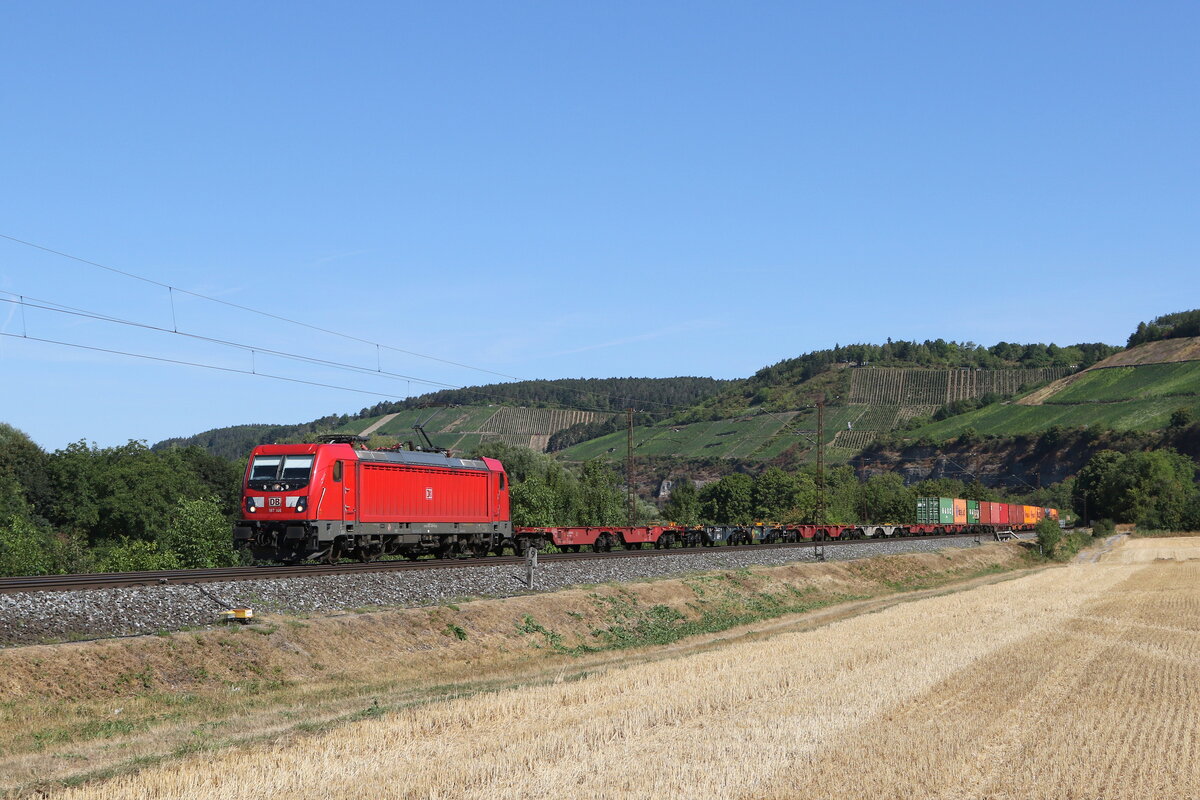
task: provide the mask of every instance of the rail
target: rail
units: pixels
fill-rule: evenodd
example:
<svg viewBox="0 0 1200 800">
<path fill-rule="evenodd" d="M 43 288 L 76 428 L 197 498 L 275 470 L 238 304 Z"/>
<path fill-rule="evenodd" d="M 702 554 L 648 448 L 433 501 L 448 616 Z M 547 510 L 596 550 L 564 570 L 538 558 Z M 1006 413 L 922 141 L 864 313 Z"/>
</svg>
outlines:
<svg viewBox="0 0 1200 800">
<path fill-rule="evenodd" d="M 24 592 L 89 590 L 97 589 L 306 577 L 414 570 L 446 569 L 526 564 L 525 556 L 500 556 L 498 557 L 327 564 L 318 563 L 203 569 L 37 576 L 0 578 L 0 594 Z M 978 537 L 973 533 L 914 537 L 894 537 L 788 543 L 683 547 L 654 550 L 623 550 L 600 553 L 593 552 L 540 554 L 538 559 L 543 563 L 614 558 L 653 557 L 726 551 L 796 549 L 890 542 L 898 543 Z"/>
</svg>

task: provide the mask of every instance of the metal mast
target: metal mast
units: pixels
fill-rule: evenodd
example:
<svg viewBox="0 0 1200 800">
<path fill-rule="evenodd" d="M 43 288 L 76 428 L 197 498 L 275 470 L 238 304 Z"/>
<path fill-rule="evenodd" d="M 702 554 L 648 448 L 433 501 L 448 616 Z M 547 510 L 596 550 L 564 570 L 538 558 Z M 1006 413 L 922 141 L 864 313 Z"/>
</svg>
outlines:
<svg viewBox="0 0 1200 800">
<path fill-rule="evenodd" d="M 817 483 L 816 522 L 823 525 L 826 521 L 826 496 L 824 457 L 824 420 L 825 398 L 823 394 L 816 400 L 817 410 L 817 424 L 816 485 Z"/>
<path fill-rule="evenodd" d="M 628 501 L 628 526 L 633 527 L 636 523 L 636 496 L 634 478 L 633 439 L 633 415 L 634 409 L 629 406 L 626 410 L 627 418 L 627 459 L 626 470 Z"/>
</svg>

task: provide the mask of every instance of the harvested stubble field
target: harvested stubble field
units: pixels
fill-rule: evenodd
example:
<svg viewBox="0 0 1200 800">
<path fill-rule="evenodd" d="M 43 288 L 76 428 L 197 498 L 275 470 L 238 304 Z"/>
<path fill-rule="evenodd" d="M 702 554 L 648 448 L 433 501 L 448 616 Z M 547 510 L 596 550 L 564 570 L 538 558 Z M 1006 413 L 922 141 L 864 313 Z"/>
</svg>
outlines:
<svg viewBox="0 0 1200 800">
<path fill-rule="evenodd" d="M 1200 685 L 1200 559 L 1200 540 L 1154 539 L 1119 547 L 1100 562 L 977 580 L 963 591 L 929 591 L 911 602 L 876 600 L 778 619 L 663 648 L 626 651 L 623 658 L 591 661 L 582 672 L 559 660 L 559 680 L 401 708 L 332 729 L 243 749 L 186 757 L 64 793 L 69 798 L 149 797 L 680 798 L 978 797 L 1155 798 L 1200 797 L 1198 692 Z M 910 573 L 881 558 L 855 579 L 905 583 Z M 810 575 L 816 582 L 851 580 L 844 572 Z"/>
</svg>

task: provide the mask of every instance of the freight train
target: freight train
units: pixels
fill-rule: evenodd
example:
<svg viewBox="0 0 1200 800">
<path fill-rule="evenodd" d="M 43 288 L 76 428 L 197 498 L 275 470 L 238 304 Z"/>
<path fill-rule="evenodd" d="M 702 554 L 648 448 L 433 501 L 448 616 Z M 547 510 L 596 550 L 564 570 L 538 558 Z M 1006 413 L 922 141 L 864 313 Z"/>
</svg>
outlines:
<svg viewBox="0 0 1200 800">
<path fill-rule="evenodd" d="M 837 525 L 821 524 L 678 525 L 569 527 L 515 527 L 511 524 L 508 479 L 501 462 L 491 458 L 465 459 L 438 452 L 399 449 L 369 450 L 353 447 L 353 437 L 333 437 L 324 443 L 257 446 L 250 456 L 243 484 L 240 520 L 234 529 L 234 545 L 249 548 L 255 557 L 275 561 L 323 560 L 331 563 L 346 557 L 368 562 L 386 555 L 452 557 L 462 555 L 483 556 L 508 550 L 517 554 L 551 545 L 566 551 L 659 548 L 838 540 L 961 533 L 991 534 L 999 530 L 1029 530 L 1043 517 L 1059 518 L 1056 509 L 948 498 L 918 498 L 915 523 Z"/>
</svg>

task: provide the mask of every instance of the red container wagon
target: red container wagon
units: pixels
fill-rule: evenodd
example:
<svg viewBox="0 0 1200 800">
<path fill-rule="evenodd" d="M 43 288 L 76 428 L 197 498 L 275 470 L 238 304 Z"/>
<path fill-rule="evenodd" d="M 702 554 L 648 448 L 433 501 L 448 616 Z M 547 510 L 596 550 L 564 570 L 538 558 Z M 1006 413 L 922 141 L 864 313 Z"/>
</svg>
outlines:
<svg viewBox="0 0 1200 800">
<path fill-rule="evenodd" d="M 1008 526 L 1010 523 L 1009 504 L 1005 503 L 996 503 L 996 523 L 1002 526 Z"/>
</svg>

